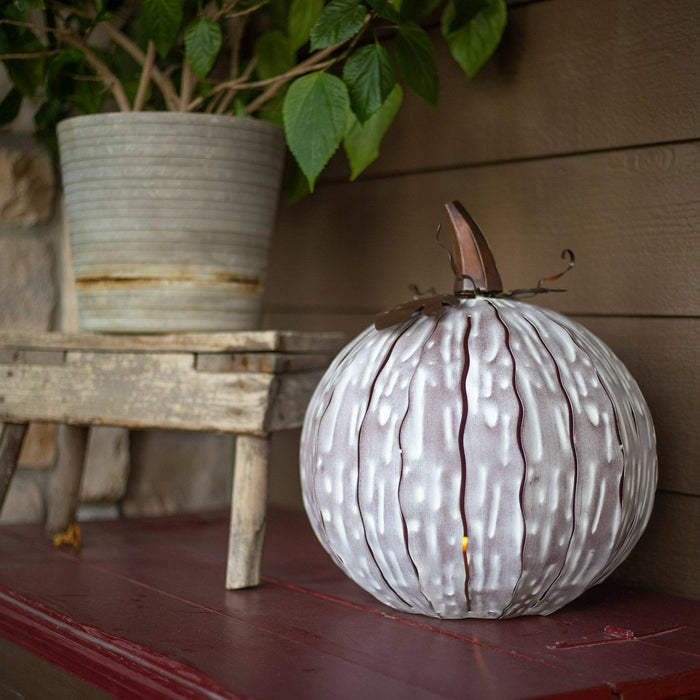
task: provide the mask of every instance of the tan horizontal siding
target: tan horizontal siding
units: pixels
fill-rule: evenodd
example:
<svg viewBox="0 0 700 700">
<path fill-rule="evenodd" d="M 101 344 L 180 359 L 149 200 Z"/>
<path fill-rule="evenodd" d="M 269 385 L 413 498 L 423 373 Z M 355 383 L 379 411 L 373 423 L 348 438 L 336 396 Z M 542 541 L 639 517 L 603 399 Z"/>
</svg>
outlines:
<svg viewBox="0 0 700 700">
<path fill-rule="evenodd" d="M 539 279 L 562 269 L 559 253 L 569 247 L 577 254 L 577 269 L 560 282 L 569 292 L 546 300 L 549 306 L 570 313 L 669 315 L 700 315 L 700 278 L 697 274 L 700 243 L 700 143 L 691 143 L 392 177 L 387 179 L 321 186 L 315 196 L 282 211 L 273 247 L 266 300 L 269 308 L 309 307 L 318 310 L 343 308 L 368 311 L 404 301 L 409 283 L 446 290 L 452 287 L 452 276 L 445 252 L 434 242 L 437 223 L 447 226 L 442 204 L 451 199 L 460 199 L 471 212 L 490 242 L 506 288 L 534 286 Z"/>
<path fill-rule="evenodd" d="M 459 166 L 471 163 L 623 147 L 696 138 L 700 130 L 700 112 L 696 98 L 700 90 L 700 4 L 694 0 L 557 0 L 510 8 L 506 33 L 497 54 L 470 83 L 451 58 L 436 28 L 432 32 L 439 62 L 441 85 L 438 110 L 430 108 L 418 98 L 407 94 L 404 107 L 384 140 L 381 159 L 367 171 L 373 175 Z M 329 174 L 339 176 L 347 170 L 341 156 Z"/>
<path fill-rule="evenodd" d="M 660 492 L 656 497 L 654 508 L 648 527 L 628 559 L 613 575 L 617 580 L 646 588 L 660 590 L 686 597 L 700 598 L 700 497 L 674 493 Z"/>
</svg>

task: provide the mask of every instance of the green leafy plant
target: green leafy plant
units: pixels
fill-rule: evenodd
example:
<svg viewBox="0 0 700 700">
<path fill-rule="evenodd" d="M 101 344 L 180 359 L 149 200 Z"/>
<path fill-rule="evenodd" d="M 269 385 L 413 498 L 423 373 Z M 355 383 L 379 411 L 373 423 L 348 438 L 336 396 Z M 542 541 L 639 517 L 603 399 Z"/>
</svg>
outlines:
<svg viewBox="0 0 700 700">
<path fill-rule="evenodd" d="M 59 120 L 69 115 L 114 110 L 128 111 L 163 110 L 251 116 L 276 122 L 284 126 L 288 146 L 300 170 L 298 181 L 310 191 L 333 153 L 342 145 L 348 157 L 353 179 L 377 158 L 382 139 L 402 104 L 402 83 L 433 107 L 438 101 L 438 75 L 432 41 L 423 24 L 441 11 L 440 33 L 467 77 L 473 77 L 497 47 L 506 23 L 505 0 L 243 0 L 142 0 L 78 0 L 71 2 L 48 0 L 6 0 L 0 9 L 0 55 L 13 86 L 0 103 L 0 124 L 14 120 L 25 98 L 41 101 L 35 117 L 37 132 L 50 139 Z"/>
</svg>

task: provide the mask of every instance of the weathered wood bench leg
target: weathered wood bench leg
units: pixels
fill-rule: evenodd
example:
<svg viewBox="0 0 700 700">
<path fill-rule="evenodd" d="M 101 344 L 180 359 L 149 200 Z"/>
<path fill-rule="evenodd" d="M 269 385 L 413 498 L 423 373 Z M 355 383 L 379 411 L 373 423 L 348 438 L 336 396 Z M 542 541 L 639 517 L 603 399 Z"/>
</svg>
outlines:
<svg viewBox="0 0 700 700">
<path fill-rule="evenodd" d="M 260 580 L 260 568 L 265 526 L 268 479 L 269 438 L 246 435 L 241 435 L 236 437 L 236 450 L 227 563 L 226 589 L 237 589 L 259 585 Z"/>
<path fill-rule="evenodd" d="M 2 508 L 13 475 L 16 468 L 18 458 L 24 437 L 28 426 L 25 424 L 0 423 L 0 512 Z"/>
<path fill-rule="evenodd" d="M 64 532 L 74 523 L 79 496 L 89 428 L 85 426 L 75 426 L 63 425 L 59 427 L 58 457 L 56 467 L 53 474 L 50 490 L 46 528 L 47 532 L 51 535 Z"/>
</svg>

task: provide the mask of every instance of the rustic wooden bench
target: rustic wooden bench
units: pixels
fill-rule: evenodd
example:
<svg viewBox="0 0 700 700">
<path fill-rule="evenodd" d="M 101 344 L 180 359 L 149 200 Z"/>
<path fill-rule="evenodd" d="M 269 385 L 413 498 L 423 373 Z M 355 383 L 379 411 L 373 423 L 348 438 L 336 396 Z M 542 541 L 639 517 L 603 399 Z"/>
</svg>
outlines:
<svg viewBox="0 0 700 700">
<path fill-rule="evenodd" d="M 301 426 L 309 399 L 327 364 L 343 342 L 340 333 L 307 333 L 271 330 L 247 332 L 139 336 L 82 334 L 0 332 L 0 509 L 11 479 L 28 421 L 44 421 L 64 424 L 62 443 L 48 500 L 47 529 L 50 534 L 63 532 L 74 522 L 86 448 L 88 426 L 104 424 L 132 428 L 164 428 L 197 431 L 222 431 L 237 435 L 226 578 L 226 588 L 235 589 L 257 585 L 264 533 L 268 474 L 269 436 L 275 431 Z"/>
</svg>

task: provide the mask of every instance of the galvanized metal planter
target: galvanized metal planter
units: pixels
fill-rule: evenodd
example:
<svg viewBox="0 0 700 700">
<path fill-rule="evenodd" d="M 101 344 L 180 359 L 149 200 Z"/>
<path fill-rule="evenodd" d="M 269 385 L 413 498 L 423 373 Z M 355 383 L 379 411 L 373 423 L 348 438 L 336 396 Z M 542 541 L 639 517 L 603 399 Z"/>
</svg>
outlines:
<svg viewBox="0 0 700 700">
<path fill-rule="evenodd" d="M 101 332 L 151 332 L 241 330 L 254 328 L 258 325 L 270 242 L 277 208 L 285 148 L 282 130 L 275 125 L 251 119 L 214 115 L 159 112 L 90 114 L 65 120 L 58 129 L 62 173 L 82 329 Z"/>
</svg>

